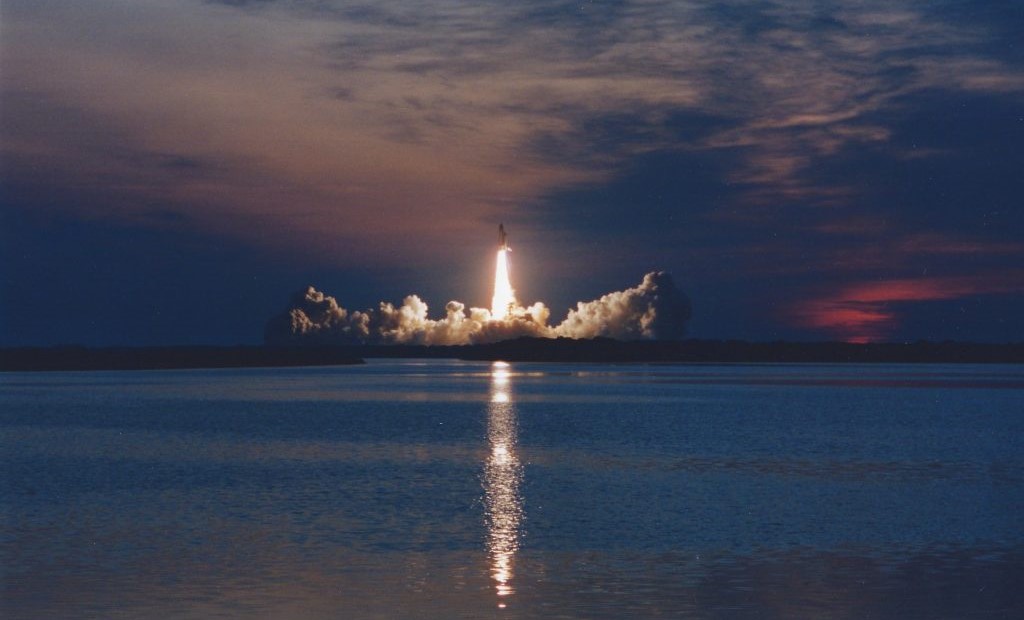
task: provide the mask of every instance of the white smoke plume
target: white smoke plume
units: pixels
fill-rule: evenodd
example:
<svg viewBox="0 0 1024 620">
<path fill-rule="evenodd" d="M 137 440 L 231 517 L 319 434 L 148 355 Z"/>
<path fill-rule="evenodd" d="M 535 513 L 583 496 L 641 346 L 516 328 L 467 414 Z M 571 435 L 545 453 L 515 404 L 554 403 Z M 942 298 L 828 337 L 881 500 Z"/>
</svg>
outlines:
<svg viewBox="0 0 1024 620">
<path fill-rule="evenodd" d="M 427 304 L 416 295 L 407 296 L 400 307 L 383 301 L 376 309 L 350 312 L 338 304 L 335 298 L 324 294 L 311 286 L 295 295 L 288 309 L 268 322 L 264 339 L 271 345 L 383 344 L 457 345 L 495 342 L 522 336 L 588 338 L 603 336 L 619 339 L 677 339 L 683 336 L 691 313 L 689 300 L 675 285 L 670 275 L 664 272 L 650 272 L 637 287 L 607 294 L 595 301 L 579 302 L 562 324 L 549 326 L 550 311 L 541 301 L 527 307 L 516 304 L 505 318 L 493 321 L 490 310 L 482 308 L 467 308 L 461 302 L 452 301 L 447 304 L 445 318 L 429 319 Z"/>
<path fill-rule="evenodd" d="M 644 276 L 643 281 L 636 287 L 604 295 L 600 299 L 588 302 L 579 302 L 564 321 L 554 329 L 557 336 L 580 338 L 608 337 L 623 340 L 649 339 L 668 340 L 680 339 L 685 335 L 687 322 L 691 314 L 690 300 L 676 287 L 670 275 L 665 272 L 650 272 Z"/>
</svg>

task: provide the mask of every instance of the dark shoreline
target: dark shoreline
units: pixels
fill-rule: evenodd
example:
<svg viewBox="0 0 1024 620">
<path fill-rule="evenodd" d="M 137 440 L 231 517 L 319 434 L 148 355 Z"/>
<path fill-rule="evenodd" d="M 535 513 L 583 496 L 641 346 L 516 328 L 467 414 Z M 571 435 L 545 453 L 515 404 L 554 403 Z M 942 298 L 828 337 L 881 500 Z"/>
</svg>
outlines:
<svg viewBox="0 0 1024 620">
<path fill-rule="evenodd" d="M 344 348 L 316 348 L 245 346 L 184 346 L 180 347 L 127 347 L 105 348 L 65 347 L 39 348 L 0 348 L 0 371 L 131 370 L 279 367 L 352 365 L 366 363 L 360 357 L 354 356 Z"/>
<path fill-rule="evenodd" d="M 756 342 L 709 340 L 663 341 L 634 341 L 522 338 L 492 344 L 445 346 L 401 345 L 347 345 L 314 347 L 216 346 L 88 348 L 83 347 L 9 348 L 0 349 L 0 371 L 118 370 L 319 366 L 363 364 L 365 358 L 441 358 L 489 361 L 570 362 L 705 363 L 1024 363 L 1024 343 L 996 344 L 948 342 L 882 343 L 858 344 L 827 342 Z"/>
<path fill-rule="evenodd" d="M 686 363 L 1024 363 L 1024 343 L 998 344 L 950 342 L 881 343 L 858 344 L 835 342 L 754 342 L 726 340 L 642 341 L 621 342 L 608 339 L 574 340 L 561 338 L 554 340 L 524 338 L 473 347 L 459 356 L 464 359 L 519 361 L 611 362 Z M 372 357 L 363 351 L 362 356 Z"/>
</svg>

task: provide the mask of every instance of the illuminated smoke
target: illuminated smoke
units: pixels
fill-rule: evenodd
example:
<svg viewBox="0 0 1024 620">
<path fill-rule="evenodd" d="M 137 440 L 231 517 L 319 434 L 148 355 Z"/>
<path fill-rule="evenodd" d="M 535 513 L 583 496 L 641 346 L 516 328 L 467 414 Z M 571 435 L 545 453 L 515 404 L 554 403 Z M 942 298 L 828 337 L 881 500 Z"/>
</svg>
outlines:
<svg viewBox="0 0 1024 620">
<path fill-rule="evenodd" d="M 505 320 L 510 315 L 517 304 L 514 291 L 510 282 L 506 249 L 502 248 L 497 253 L 495 282 L 491 310 L 491 319 L 497 321 Z"/>
<path fill-rule="evenodd" d="M 268 321 L 264 340 L 271 345 L 384 344 L 454 345 L 495 342 L 522 336 L 583 338 L 608 337 L 623 339 L 677 339 L 683 337 L 690 314 L 690 301 L 675 285 L 671 277 L 666 272 L 650 272 L 637 287 L 607 294 L 596 300 L 578 303 L 561 324 L 549 327 L 550 311 L 541 301 L 525 308 L 516 302 L 510 285 L 507 290 L 513 303 L 504 305 L 505 315 L 498 319 L 490 309 L 469 308 L 457 301 L 448 302 L 444 318 L 429 319 L 427 304 L 416 295 L 407 296 L 399 307 L 384 301 L 375 309 L 350 312 L 338 304 L 336 299 L 310 287 L 294 295 L 288 310 Z"/>
<path fill-rule="evenodd" d="M 555 329 L 556 335 L 579 339 L 603 336 L 624 340 L 647 339 L 669 340 L 682 338 L 686 331 L 686 326 L 691 314 L 690 300 L 675 285 L 670 275 L 665 272 L 652 272 L 645 275 L 643 280 L 638 286 L 624 291 L 609 293 L 594 301 L 578 303 L 576 308 L 571 310 L 566 320 Z"/>
</svg>

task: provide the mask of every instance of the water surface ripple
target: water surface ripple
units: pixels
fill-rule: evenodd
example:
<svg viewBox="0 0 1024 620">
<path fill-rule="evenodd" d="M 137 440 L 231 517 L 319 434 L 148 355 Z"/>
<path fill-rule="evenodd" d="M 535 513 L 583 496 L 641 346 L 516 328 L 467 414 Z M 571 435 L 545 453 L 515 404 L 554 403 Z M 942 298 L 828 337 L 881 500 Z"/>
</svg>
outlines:
<svg viewBox="0 0 1024 620">
<path fill-rule="evenodd" d="M 360 367 L 130 372 L 0 373 L 0 458 L 2 462 L 0 541 L 0 614 L 5 618 L 426 618 L 647 617 L 740 618 L 1020 618 L 1024 607 L 1024 367 L 986 365 L 576 365 L 387 360 Z"/>
</svg>

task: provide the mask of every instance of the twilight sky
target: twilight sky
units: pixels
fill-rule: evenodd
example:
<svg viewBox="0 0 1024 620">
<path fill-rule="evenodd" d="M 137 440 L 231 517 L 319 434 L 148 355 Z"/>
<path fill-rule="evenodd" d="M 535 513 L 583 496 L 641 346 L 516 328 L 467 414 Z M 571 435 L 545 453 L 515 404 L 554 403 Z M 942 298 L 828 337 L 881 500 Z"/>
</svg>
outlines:
<svg viewBox="0 0 1024 620">
<path fill-rule="evenodd" d="M 4 0 L 0 17 L 0 345 L 240 343 L 260 341 L 266 319 L 284 309 L 292 292 L 311 284 L 354 309 L 418 294 L 440 315 L 448 299 L 488 307 L 498 221 L 511 232 L 513 280 L 522 302 L 544 301 L 559 321 L 571 304 L 635 285 L 647 270 L 668 270 L 694 303 L 690 334 L 700 338 L 1024 341 L 1024 3 L 1014 0 L 668 2 L 232 0 Z"/>
</svg>

